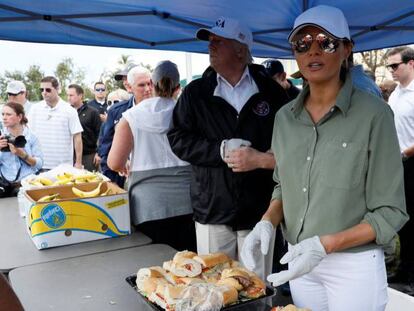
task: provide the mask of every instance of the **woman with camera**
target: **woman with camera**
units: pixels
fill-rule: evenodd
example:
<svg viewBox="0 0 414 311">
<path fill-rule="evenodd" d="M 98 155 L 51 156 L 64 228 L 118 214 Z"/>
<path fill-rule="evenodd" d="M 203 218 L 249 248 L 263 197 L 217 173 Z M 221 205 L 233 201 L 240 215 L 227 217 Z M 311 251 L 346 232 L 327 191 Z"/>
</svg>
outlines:
<svg viewBox="0 0 414 311">
<path fill-rule="evenodd" d="M 12 184 L 16 186 L 22 178 L 35 173 L 43 166 L 43 156 L 40 144 L 38 140 L 26 125 L 27 121 L 23 106 L 17 103 L 9 102 L 3 106 L 2 113 L 2 118 L 4 127 L 3 131 L 0 135 L 0 178 L 1 184 Z"/>
</svg>

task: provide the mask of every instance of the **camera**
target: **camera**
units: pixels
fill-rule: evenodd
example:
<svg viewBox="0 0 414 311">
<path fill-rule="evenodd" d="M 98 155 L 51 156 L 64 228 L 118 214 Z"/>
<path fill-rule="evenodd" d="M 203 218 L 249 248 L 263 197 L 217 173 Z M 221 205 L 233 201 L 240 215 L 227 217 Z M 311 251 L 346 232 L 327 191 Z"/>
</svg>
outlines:
<svg viewBox="0 0 414 311">
<path fill-rule="evenodd" d="M 7 142 L 12 144 L 16 147 L 19 148 L 23 148 L 26 144 L 27 140 L 26 142 L 25 136 L 21 135 L 16 137 L 14 137 L 10 135 L 6 135 L 5 134 L 4 139 L 7 139 Z M 10 152 L 10 150 L 9 146 L 7 146 L 0 149 L 1 152 Z"/>
</svg>

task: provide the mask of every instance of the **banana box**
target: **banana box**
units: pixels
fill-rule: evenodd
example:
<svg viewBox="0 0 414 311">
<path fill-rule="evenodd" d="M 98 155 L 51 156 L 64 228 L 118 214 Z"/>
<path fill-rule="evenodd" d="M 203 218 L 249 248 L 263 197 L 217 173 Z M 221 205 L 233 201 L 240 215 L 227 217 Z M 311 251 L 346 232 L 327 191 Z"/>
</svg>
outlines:
<svg viewBox="0 0 414 311">
<path fill-rule="evenodd" d="M 26 214 L 26 222 L 29 234 L 38 249 L 42 249 L 94 240 L 124 236 L 130 234 L 130 212 L 127 192 L 113 183 L 104 181 L 103 182 L 61 186 L 30 190 L 26 190 L 26 197 L 32 203 Z"/>
</svg>

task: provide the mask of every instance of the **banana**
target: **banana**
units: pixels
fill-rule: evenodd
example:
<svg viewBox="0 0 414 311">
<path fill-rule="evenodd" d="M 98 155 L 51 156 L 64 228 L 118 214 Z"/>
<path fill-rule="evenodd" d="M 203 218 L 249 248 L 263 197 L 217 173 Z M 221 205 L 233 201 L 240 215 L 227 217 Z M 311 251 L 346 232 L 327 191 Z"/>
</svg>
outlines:
<svg viewBox="0 0 414 311">
<path fill-rule="evenodd" d="M 59 193 L 55 193 L 57 194 L 46 195 L 37 200 L 37 202 L 49 202 L 55 200 L 60 199 L 60 197 Z"/>
<path fill-rule="evenodd" d="M 43 184 L 37 179 L 33 179 L 29 181 L 29 184 L 36 186 L 43 186 Z"/>
<path fill-rule="evenodd" d="M 67 178 L 72 179 L 74 176 L 72 173 L 64 172 L 63 175 Z"/>
<path fill-rule="evenodd" d="M 112 193 L 112 189 L 108 187 L 108 189 L 99 196 L 105 196 L 113 194 Z"/>
<path fill-rule="evenodd" d="M 72 192 L 77 196 L 81 198 L 91 197 L 95 197 L 99 195 L 100 194 L 100 190 L 102 183 L 102 181 L 94 190 L 88 191 L 83 191 L 75 187 L 72 187 Z"/>
<path fill-rule="evenodd" d="M 49 186 L 53 184 L 53 181 L 47 178 L 43 177 L 39 177 L 38 179 L 41 184 L 45 186 Z"/>
</svg>

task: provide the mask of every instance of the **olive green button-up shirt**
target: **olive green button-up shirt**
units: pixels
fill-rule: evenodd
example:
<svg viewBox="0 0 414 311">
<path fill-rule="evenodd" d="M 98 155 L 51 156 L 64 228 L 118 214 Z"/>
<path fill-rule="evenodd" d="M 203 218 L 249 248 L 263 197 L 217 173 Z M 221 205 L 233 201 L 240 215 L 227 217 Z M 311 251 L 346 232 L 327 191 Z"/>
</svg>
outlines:
<svg viewBox="0 0 414 311">
<path fill-rule="evenodd" d="M 376 233 L 376 242 L 366 245 L 347 250 L 355 252 L 387 244 L 408 219 L 405 206 L 403 179 L 403 170 L 392 111 L 386 103 L 371 94 L 353 88 L 351 78 L 348 77 L 338 95 L 336 103 L 326 115 L 315 125 L 303 104 L 310 90 L 306 87 L 297 98 L 283 107 L 276 115 L 272 143 L 272 149 L 275 155 L 277 166 L 274 172 L 274 180 L 279 184 L 275 187 L 272 197 L 283 201 L 284 218 L 282 225 L 285 237 L 289 243 L 295 244 L 309 237 L 335 233 L 352 227 L 362 222 L 370 223 Z"/>
</svg>

